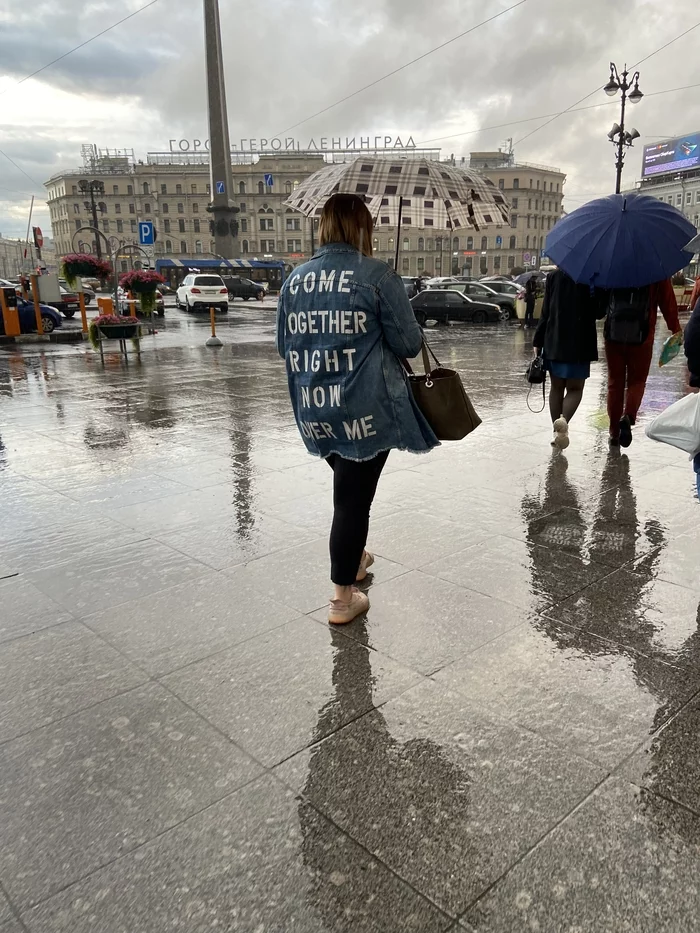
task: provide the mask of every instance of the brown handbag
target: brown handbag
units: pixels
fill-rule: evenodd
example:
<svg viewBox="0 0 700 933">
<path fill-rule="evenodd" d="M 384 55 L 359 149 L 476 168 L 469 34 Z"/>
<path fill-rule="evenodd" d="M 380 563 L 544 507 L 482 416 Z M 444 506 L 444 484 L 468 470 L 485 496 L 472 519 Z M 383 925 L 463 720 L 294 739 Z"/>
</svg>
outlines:
<svg viewBox="0 0 700 933">
<path fill-rule="evenodd" d="M 424 340 L 422 346 L 422 356 L 425 373 L 422 375 L 414 373 L 408 361 L 404 361 L 414 398 L 419 408 L 439 440 L 460 440 L 473 431 L 481 422 L 464 388 L 459 374 L 454 370 L 443 368 L 434 353 Z M 433 358 L 438 368 L 431 370 L 428 352 Z"/>
</svg>

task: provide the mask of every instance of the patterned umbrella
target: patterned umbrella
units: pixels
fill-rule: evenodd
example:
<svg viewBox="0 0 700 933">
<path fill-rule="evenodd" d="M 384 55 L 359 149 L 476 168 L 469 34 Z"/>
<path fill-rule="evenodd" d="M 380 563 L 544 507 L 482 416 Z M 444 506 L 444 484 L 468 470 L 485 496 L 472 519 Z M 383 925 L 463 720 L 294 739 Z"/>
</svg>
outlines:
<svg viewBox="0 0 700 933">
<path fill-rule="evenodd" d="M 509 206 L 503 195 L 491 180 L 477 173 L 430 159 L 395 159 L 367 156 L 348 162 L 329 165 L 310 176 L 289 196 L 285 203 L 307 216 L 319 216 L 326 201 L 335 193 L 356 194 L 363 197 L 378 226 L 412 226 L 445 229 L 468 228 L 478 230 L 485 226 L 509 224 Z"/>
</svg>

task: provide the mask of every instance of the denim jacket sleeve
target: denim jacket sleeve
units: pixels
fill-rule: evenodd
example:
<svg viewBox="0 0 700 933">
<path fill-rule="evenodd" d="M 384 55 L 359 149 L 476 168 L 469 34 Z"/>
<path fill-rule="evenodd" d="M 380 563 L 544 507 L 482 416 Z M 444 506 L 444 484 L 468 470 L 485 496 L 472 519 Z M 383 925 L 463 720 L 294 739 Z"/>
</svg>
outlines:
<svg viewBox="0 0 700 933">
<path fill-rule="evenodd" d="M 416 356 L 420 350 L 423 338 L 421 329 L 416 320 L 412 305 L 407 297 L 405 288 L 401 278 L 391 269 L 382 277 L 377 287 L 379 299 L 379 314 L 382 330 L 386 341 L 391 350 L 400 358 L 408 358 Z"/>
</svg>

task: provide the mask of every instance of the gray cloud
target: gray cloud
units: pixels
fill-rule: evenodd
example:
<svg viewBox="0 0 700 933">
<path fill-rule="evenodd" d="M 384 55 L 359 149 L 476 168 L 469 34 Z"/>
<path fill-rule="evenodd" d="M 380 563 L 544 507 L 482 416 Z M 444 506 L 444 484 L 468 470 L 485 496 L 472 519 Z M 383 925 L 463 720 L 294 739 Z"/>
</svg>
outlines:
<svg viewBox="0 0 700 933">
<path fill-rule="evenodd" d="M 298 138 L 400 131 L 419 141 L 468 129 L 474 124 L 488 126 L 559 111 L 606 82 L 608 61 L 640 60 L 697 19 L 696 0 L 674 0 L 673 15 L 643 0 L 611 5 L 608 0 L 529 0 L 522 6 L 293 131 Z M 268 0 L 264 8 L 239 0 L 220 0 L 231 138 L 271 136 L 507 6 L 509 0 L 288 0 Z M 109 140 L 95 139 L 98 144 L 131 146 L 140 153 L 167 147 L 167 138 L 207 136 L 201 6 L 178 0 L 165 0 L 43 73 L 45 84 L 103 100 L 107 114 L 113 93 L 133 99 L 134 121 L 128 126 L 114 126 Z M 616 107 L 606 106 L 562 117 L 516 146 L 517 159 L 561 166 L 569 175 L 570 208 L 589 195 L 606 193 L 614 182 L 613 152 L 605 136 L 616 115 Z M 0 68 L 19 77 L 120 16 L 106 2 L 86 6 L 76 0 L 30 8 L 19 0 L 9 0 L 10 11 L 0 43 Z M 69 115 L 61 115 L 61 127 L 31 128 L 31 114 L 13 136 L 13 157 L 33 176 L 78 163 L 79 151 L 65 145 L 66 133 L 74 138 Z M 690 91 L 646 99 L 630 115 L 644 137 L 700 129 L 700 94 Z M 642 88 L 646 93 L 700 81 L 696 56 L 700 29 L 642 65 Z M 536 121 L 439 142 L 446 154 L 496 147 L 508 136 L 518 140 L 539 125 Z M 628 154 L 627 182 L 638 176 L 642 145 Z M 607 103 L 601 90 L 588 103 Z M 9 166 L 13 183 L 28 186 Z"/>
</svg>

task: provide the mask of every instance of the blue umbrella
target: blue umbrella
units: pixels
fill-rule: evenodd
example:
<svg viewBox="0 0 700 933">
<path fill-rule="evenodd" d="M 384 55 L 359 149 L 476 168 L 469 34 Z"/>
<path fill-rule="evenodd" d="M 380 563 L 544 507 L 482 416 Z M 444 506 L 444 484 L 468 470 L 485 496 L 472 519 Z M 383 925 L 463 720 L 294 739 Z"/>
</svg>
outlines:
<svg viewBox="0 0 700 933">
<path fill-rule="evenodd" d="M 641 287 L 668 278 L 691 261 L 691 255 L 685 249 L 696 228 L 674 207 L 653 197 L 639 194 L 615 194 L 585 204 L 560 221 L 547 236 L 546 253 L 551 260 L 577 282 L 603 288 L 624 288 Z"/>
</svg>

